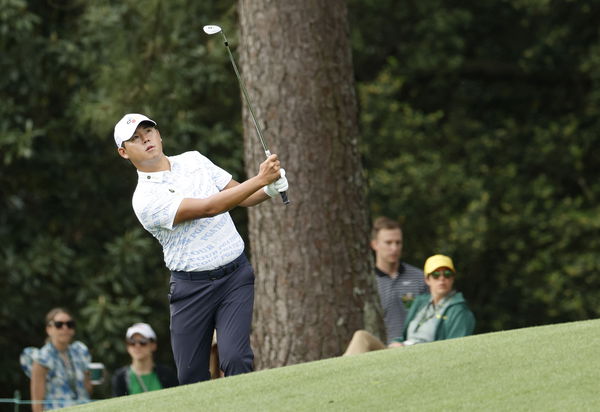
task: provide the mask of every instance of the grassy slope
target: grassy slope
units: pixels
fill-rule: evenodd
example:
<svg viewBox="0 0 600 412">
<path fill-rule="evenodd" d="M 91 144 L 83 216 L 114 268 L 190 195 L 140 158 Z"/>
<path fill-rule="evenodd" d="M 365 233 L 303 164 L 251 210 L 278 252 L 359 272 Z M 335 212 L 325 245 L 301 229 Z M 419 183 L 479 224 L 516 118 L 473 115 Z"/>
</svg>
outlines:
<svg viewBox="0 0 600 412">
<path fill-rule="evenodd" d="M 100 401 L 70 409 L 97 411 L 168 411 L 225 410 L 230 411 L 263 410 L 282 411 L 347 410 L 495 410 L 594 410 L 600 406 L 600 319 L 494 333 L 370 353 L 351 357 L 337 358 L 280 368 L 139 395 Z"/>
</svg>

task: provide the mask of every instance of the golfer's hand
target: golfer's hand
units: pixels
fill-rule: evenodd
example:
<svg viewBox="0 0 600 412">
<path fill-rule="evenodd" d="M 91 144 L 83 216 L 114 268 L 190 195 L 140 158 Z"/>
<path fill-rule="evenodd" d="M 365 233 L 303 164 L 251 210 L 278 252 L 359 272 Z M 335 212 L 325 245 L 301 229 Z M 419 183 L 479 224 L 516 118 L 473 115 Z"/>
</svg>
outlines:
<svg viewBox="0 0 600 412">
<path fill-rule="evenodd" d="M 393 342 L 388 345 L 388 348 L 403 347 L 404 345 L 402 343 L 398 342 Z"/>
<path fill-rule="evenodd" d="M 285 176 L 285 170 L 282 168 L 280 168 L 280 178 L 274 182 L 266 186 L 264 186 L 264 190 L 270 197 L 274 197 L 280 193 L 278 192 L 283 192 L 287 191 L 289 185 L 286 177 Z"/>
<path fill-rule="evenodd" d="M 272 183 L 276 180 L 280 178 L 280 163 L 276 154 L 272 154 L 262 163 L 261 163 L 258 175 L 258 177 L 262 178 L 264 186 Z"/>
</svg>

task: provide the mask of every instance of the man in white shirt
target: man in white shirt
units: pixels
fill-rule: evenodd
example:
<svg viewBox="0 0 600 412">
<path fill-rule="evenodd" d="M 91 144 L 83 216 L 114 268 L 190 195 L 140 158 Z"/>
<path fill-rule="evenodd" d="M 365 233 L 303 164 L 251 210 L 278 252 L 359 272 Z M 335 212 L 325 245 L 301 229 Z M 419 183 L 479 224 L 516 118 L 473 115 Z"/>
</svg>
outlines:
<svg viewBox="0 0 600 412">
<path fill-rule="evenodd" d="M 162 140 L 156 122 L 141 114 L 131 113 L 124 116 L 115 126 L 114 137 L 120 156 L 131 161 L 138 171 L 139 178 L 132 202 L 135 213 L 141 224 L 162 244 L 165 263 L 171 272 L 169 297 L 171 317 L 171 341 L 180 384 L 187 384 L 210 379 L 209 359 L 214 329 L 218 335 L 220 367 L 227 376 L 253 371 L 253 353 L 250 346 L 250 333 L 254 292 L 254 272 L 244 253 L 244 243 L 227 211 L 237 206 L 254 206 L 288 189 L 288 183 L 277 156 L 273 154 L 260 165 L 258 174 L 242 183 L 233 180 L 230 174 L 196 151 L 183 153 L 177 156 L 167 156 L 163 153 Z"/>
</svg>

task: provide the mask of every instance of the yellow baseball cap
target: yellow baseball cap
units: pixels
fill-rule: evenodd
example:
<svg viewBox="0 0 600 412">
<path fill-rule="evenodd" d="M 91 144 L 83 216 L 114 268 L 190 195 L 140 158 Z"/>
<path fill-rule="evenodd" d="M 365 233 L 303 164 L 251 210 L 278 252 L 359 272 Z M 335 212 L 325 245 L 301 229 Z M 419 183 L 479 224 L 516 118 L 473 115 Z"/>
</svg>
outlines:
<svg viewBox="0 0 600 412">
<path fill-rule="evenodd" d="M 447 267 L 454 272 L 456 272 L 451 258 L 444 255 L 438 254 L 430 257 L 426 260 L 424 268 L 424 275 L 426 276 L 431 273 L 437 269 L 441 267 Z"/>
</svg>

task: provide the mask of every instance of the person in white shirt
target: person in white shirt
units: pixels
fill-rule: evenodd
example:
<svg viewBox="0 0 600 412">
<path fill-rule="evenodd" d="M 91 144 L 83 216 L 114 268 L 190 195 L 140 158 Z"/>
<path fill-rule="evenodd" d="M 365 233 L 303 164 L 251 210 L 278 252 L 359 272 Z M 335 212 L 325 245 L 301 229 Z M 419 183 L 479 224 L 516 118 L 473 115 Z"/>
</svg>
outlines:
<svg viewBox="0 0 600 412">
<path fill-rule="evenodd" d="M 171 272 L 169 296 L 171 319 L 171 341 L 180 384 L 187 384 L 210 379 L 209 359 L 214 329 L 217 333 L 220 367 L 227 376 L 253 371 L 253 353 L 249 343 L 254 293 L 254 272 L 244 253 L 244 243 L 227 211 L 237 206 L 254 206 L 287 190 L 288 182 L 276 154 L 270 155 L 261 165 L 257 174 L 242 183 L 235 181 L 229 173 L 217 166 L 196 150 L 173 156 L 166 156 L 163 152 L 161 135 L 156 122 L 141 114 L 131 113 L 126 115 L 115 125 L 114 136 L 119 155 L 128 160 L 136 167 L 139 176 L 132 202 L 134 211 L 139 221 L 160 243 L 163 249 L 165 264 Z"/>
</svg>

